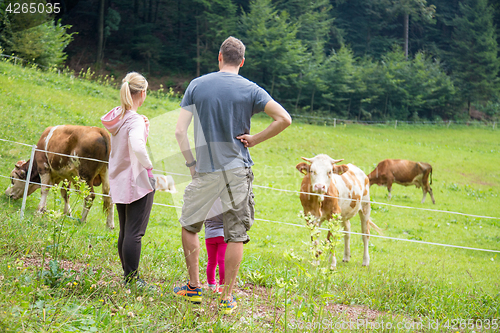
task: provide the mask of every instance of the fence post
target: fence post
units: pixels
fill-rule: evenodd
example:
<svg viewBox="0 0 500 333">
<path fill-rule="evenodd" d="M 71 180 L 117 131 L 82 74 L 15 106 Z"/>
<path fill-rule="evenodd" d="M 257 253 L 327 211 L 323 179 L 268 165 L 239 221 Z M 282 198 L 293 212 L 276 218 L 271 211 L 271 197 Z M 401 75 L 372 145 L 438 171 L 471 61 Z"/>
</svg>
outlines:
<svg viewBox="0 0 500 333">
<path fill-rule="evenodd" d="M 493 128 L 494 130 L 496 126 L 496 122 L 494 122 L 493 124 Z"/>
<path fill-rule="evenodd" d="M 336 126 L 336 118 L 334 118 L 334 129 Z"/>
<path fill-rule="evenodd" d="M 22 222 L 24 216 L 24 212 L 26 204 L 26 200 L 28 195 L 29 184 L 31 176 L 32 168 L 34 160 L 34 156 L 36 148 L 36 145 L 32 145 L 32 149 L 31 153 L 30 162 L 28 169 L 28 171 L 26 177 L 25 187 L 23 197 L 22 205 L 20 215 L 20 222 Z"/>
<path fill-rule="evenodd" d="M 396 119 L 395 121 L 395 128 L 397 128 L 397 125 L 398 121 Z"/>
</svg>

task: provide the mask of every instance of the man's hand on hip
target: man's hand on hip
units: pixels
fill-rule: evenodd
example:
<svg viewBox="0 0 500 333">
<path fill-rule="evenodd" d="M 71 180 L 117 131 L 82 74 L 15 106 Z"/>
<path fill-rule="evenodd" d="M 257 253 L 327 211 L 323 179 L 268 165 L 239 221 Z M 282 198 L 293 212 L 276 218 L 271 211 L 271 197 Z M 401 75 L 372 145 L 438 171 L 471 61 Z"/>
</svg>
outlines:
<svg viewBox="0 0 500 333">
<path fill-rule="evenodd" d="M 240 140 L 244 145 L 246 148 L 253 147 L 258 143 L 255 139 L 253 135 L 247 134 L 242 134 L 244 135 L 237 136 L 236 139 Z"/>
</svg>

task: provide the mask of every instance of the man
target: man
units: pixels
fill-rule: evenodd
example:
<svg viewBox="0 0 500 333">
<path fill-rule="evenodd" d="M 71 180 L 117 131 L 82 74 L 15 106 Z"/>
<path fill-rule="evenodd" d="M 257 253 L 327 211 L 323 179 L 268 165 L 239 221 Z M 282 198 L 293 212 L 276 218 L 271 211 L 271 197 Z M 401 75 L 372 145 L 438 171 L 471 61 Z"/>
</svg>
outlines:
<svg viewBox="0 0 500 333">
<path fill-rule="evenodd" d="M 220 309 L 225 314 L 230 314 L 238 305 L 232 294 L 233 289 L 243 255 L 243 245 L 249 241 L 247 233 L 253 223 L 254 217 L 254 205 L 252 188 L 253 174 L 250 168 L 253 164 L 248 149 L 278 134 L 291 124 L 291 118 L 286 110 L 269 96 L 266 91 L 254 83 L 237 74 L 244 63 L 245 45 L 238 39 L 230 36 L 222 43 L 218 57 L 219 71 L 208 74 L 195 79 L 189 84 L 181 104 L 181 109 L 176 129 L 176 137 L 193 179 L 186 188 L 180 222 L 182 226 L 182 242 L 190 280 L 185 286 L 174 288 L 174 293 L 194 303 L 200 303 L 202 299 L 202 291 L 199 276 L 199 241 L 197 233 L 201 230 L 204 221 L 215 200 L 220 196 L 223 206 L 224 237 L 227 247 L 225 258 L 225 285 L 221 295 Z M 250 135 L 250 116 L 262 111 L 269 115 L 274 121 L 264 130 L 254 135 Z M 186 131 L 194 116 L 196 161 L 193 156 Z"/>
</svg>

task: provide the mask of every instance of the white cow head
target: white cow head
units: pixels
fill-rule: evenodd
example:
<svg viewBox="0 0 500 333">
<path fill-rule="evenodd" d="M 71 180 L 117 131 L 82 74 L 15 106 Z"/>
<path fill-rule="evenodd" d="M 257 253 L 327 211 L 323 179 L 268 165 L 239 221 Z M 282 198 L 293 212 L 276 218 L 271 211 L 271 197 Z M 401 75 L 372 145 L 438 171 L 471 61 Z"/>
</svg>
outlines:
<svg viewBox="0 0 500 333">
<path fill-rule="evenodd" d="M 325 154 L 320 154 L 312 158 L 301 158 L 312 164 L 308 164 L 303 162 L 298 164 L 296 167 L 301 173 L 308 174 L 310 175 L 311 186 L 314 193 L 322 194 L 326 194 L 328 190 L 331 180 L 333 173 L 341 174 L 343 171 L 342 165 L 338 167 L 334 165 L 344 160 L 343 159 L 335 160 Z"/>
<path fill-rule="evenodd" d="M 26 180 L 28 167 L 28 162 L 24 161 L 18 161 L 15 166 L 10 175 L 11 180 L 11 184 L 4 193 L 15 201 L 23 196 L 25 188 L 25 184 L 24 180 Z M 32 194 L 34 191 L 40 187 L 40 185 L 34 184 L 30 184 L 28 188 L 28 195 Z M 35 167 L 33 167 L 32 172 L 32 180 L 38 173 Z"/>
</svg>

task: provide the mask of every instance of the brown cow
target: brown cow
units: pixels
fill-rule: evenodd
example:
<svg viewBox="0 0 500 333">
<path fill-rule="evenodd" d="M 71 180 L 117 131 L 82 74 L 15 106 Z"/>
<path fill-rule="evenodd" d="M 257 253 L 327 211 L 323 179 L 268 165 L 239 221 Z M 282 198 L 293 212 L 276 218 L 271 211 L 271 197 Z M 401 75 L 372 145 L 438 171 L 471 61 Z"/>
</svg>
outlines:
<svg viewBox="0 0 500 333">
<path fill-rule="evenodd" d="M 389 194 L 389 200 L 391 197 L 392 184 L 395 183 L 405 186 L 415 185 L 418 188 L 422 187 L 423 193 L 423 198 L 421 203 L 424 203 L 427 192 L 429 192 L 434 205 L 435 202 L 430 184 L 432 184 L 432 167 L 430 164 L 421 162 L 415 162 L 407 160 L 395 159 L 387 159 L 380 162 L 375 169 L 368 176 L 370 182 L 370 186 L 374 184 L 387 186 Z"/>
<path fill-rule="evenodd" d="M 305 214 L 312 214 L 320 226 L 323 221 L 331 219 L 333 214 L 340 214 L 345 231 L 350 232 L 350 219 L 359 213 L 361 221 L 361 230 L 363 234 L 369 234 L 371 226 L 380 233 L 380 229 L 369 219 L 371 210 L 369 192 L 369 182 L 365 173 L 357 167 L 351 164 L 336 166 L 335 164 L 344 160 L 334 160 L 327 155 L 321 154 L 311 158 L 302 158 L 310 163 L 301 162 L 295 167 L 305 175 L 301 184 L 301 191 L 300 198 Z M 344 250 L 343 261 L 348 262 L 350 258 L 350 234 L 345 232 L 344 239 Z M 363 235 L 364 252 L 362 266 L 368 266 L 370 261 L 368 249 L 369 236 Z M 337 259 L 333 256 L 330 268 L 335 268 Z M 310 195 L 305 193 L 313 193 L 319 195 Z"/>
<path fill-rule="evenodd" d="M 57 184 L 66 179 L 72 181 L 74 176 L 78 176 L 88 184 L 91 192 L 89 196 L 84 199 L 84 206 L 81 220 L 85 221 L 95 197 L 94 186 L 98 186 L 102 183 L 103 201 L 104 211 L 107 215 L 107 226 L 114 229 L 113 212 L 109 190 L 108 170 L 107 163 L 103 163 L 86 159 L 75 158 L 49 153 L 51 152 L 78 157 L 91 158 L 97 160 L 108 161 L 110 152 L 110 138 L 108 133 L 103 129 L 96 127 L 65 125 L 46 128 L 37 144 L 37 149 L 42 150 L 35 153 L 30 181 L 39 184 L 29 184 L 28 196 L 41 186 L 41 198 L 38 208 L 39 213 L 45 211 L 46 207 L 47 196 L 51 185 Z M 23 196 L 26 182 L 20 180 L 26 180 L 29 162 L 19 161 L 11 173 L 11 186 L 5 191 L 6 195 L 17 200 Z M 65 189 L 60 190 L 65 203 L 64 214 L 70 214 L 70 208 L 68 200 L 69 195 Z"/>
</svg>

